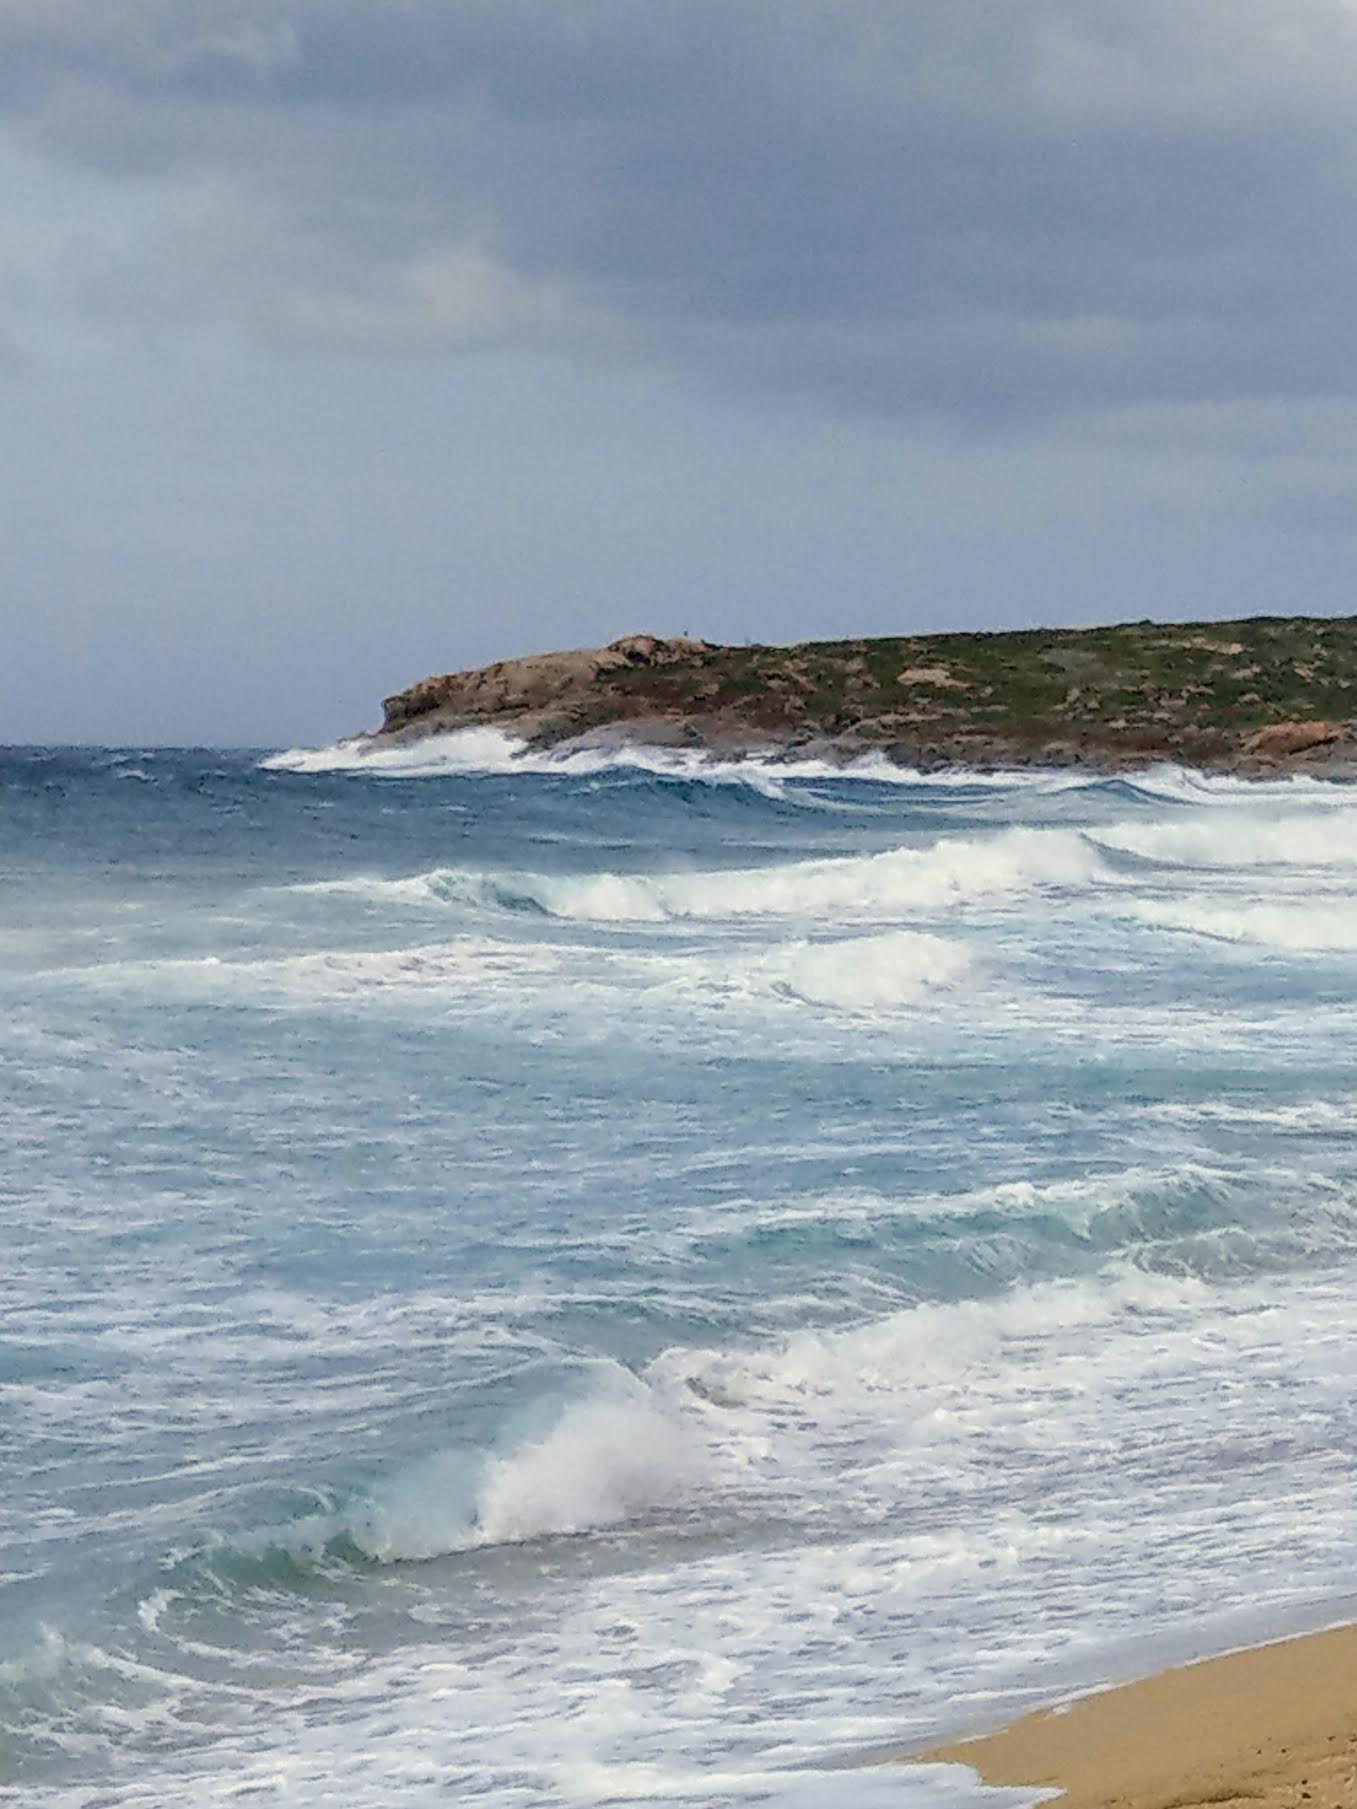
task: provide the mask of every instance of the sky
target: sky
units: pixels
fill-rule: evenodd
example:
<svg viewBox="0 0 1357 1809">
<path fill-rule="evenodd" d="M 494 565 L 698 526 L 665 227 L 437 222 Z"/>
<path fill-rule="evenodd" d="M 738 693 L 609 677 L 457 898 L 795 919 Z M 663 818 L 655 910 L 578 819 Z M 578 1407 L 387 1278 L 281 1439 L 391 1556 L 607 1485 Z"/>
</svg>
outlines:
<svg viewBox="0 0 1357 1809">
<path fill-rule="evenodd" d="M 429 673 L 640 630 L 734 641 L 1357 609 L 1357 0 L 116 0 L 0 0 L 0 742 L 313 745 L 379 722 L 382 696 Z"/>
</svg>

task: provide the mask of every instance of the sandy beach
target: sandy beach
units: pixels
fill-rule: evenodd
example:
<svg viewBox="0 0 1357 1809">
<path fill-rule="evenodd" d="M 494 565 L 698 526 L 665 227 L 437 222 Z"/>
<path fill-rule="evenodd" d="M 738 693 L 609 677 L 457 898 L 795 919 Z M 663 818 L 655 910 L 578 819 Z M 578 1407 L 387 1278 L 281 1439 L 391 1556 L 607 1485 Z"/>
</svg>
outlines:
<svg viewBox="0 0 1357 1809">
<path fill-rule="evenodd" d="M 1062 1809 L 1253 1809 L 1357 1809 L 1357 1627 L 1349 1626 L 1200 1662 L 1027 1717 L 996 1733 L 931 1750 L 916 1757 L 971 1765 L 988 1784 L 1063 1788 Z"/>
</svg>

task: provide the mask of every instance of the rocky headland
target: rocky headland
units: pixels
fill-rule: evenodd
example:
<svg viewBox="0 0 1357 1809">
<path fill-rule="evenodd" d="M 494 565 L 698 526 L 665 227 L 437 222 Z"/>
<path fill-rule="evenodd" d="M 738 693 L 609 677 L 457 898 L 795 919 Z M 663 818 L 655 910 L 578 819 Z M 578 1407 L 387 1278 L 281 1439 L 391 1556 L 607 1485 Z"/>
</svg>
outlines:
<svg viewBox="0 0 1357 1809">
<path fill-rule="evenodd" d="M 1076 765 L 1116 772 L 1170 760 L 1201 768 L 1255 775 L 1296 771 L 1357 778 L 1357 618 L 1264 617 L 1178 625 L 1143 622 L 1109 627 L 944 634 L 771 645 L 719 645 L 689 638 L 631 634 L 603 648 L 539 654 L 426 679 L 386 699 L 384 725 L 364 741 L 370 749 L 467 728 L 494 726 L 533 745 L 629 740 L 712 751 L 853 760 L 871 752 L 920 768 Z"/>
</svg>

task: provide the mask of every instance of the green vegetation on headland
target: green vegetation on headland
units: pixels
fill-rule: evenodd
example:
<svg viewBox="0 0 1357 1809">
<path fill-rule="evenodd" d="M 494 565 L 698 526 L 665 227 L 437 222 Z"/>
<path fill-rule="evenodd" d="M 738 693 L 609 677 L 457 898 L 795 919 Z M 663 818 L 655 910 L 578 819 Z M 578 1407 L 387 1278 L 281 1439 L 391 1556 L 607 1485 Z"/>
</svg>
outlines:
<svg viewBox="0 0 1357 1809">
<path fill-rule="evenodd" d="M 1282 768 L 1357 774 L 1357 619 L 1265 618 L 1180 625 L 1145 622 L 1107 627 L 944 634 L 771 645 L 730 646 L 634 634 L 601 649 L 538 655 L 429 679 L 386 700 L 386 720 L 373 744 L 476 726 L 495 726 L 539 744 L 585 737 L 594 742 L 624 738 L 731 752 L 761 750 L 852 758 L 874 750 L 911 766 L 1076 764 L 1114 770 L 1170 759 L 1209 768 L 1261 772 Z"/>
</svg>

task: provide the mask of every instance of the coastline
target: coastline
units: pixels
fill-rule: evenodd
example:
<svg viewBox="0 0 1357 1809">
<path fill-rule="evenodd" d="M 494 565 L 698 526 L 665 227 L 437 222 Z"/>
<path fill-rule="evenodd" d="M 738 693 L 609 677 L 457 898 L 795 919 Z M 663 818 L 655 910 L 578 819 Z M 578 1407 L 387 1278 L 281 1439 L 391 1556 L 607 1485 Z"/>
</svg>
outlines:
<svg viewBox="0 0 1357 1809">
<path fill-rule="evenodd" d="M 1357 1804 L 1357 1624 L 1348 1624 L 1204 1659 L 1035 1712 L 994 1732 L 908 1754 L 905 1762 L 959 1764 L 973 1769 L 986 1785 L 1063 1792 L 1050 1798 L 1064 1809 L 1316 1809 L 1353 1809 Z"/>
<path fill-rule="evenodd" d="M 491 727 L 520 744 L 525 754 L 566 759 L 577 755 L 684 754 L 720 763 L 747 761 L 794 768 L 811 761 L 850 772 L 867 761 L 930 775 L 953 773 L 978 776 L 1027 772 L 1075 772 L 1098 778 L 1128 777 L 1170 765 L 1212 776 L 1264 781 L 1301 777 L 1342 782 L 1357 782 L 1357 745 L 1320 743 L 1291 756 L 1266 756 L 1238 749 L 1223 751 L 1167 742 L 1127 746 L 1111 740 L 1019 740 L 996 737 L 936 738 L 924 744 L 879 743 L 858 735 L 774 736 L 749 732 L 734 725 L 675 719 L 644 719 L 563 736 L 511 718 L 479 724 L 459 721 L 368 732 L 350 743 L 359 759 L 431 744 L 476 727 Z"/>
<path fill-rule="evenodd" d="M 922 771 L 1069 767 L 1104 774 L 1131 772 L 1165 762 L 1238 776 L 1357 776 L 1357 621 L 1295 617 L 1168 625 L 1140 622 L 1104 628 L 957 633 L 776 645 L 723 645 L 681 637 L 630 634 L 602 647 L 533 654 L 427 678 L 383 699 L 383 723 L 362 741 L 373 751 L 459 730 L 494 728 L 535 750 L 586 751 L 634 742 L 730 759 L 746 756 L 846 764 L 871 754 Z"/>
</svg>

